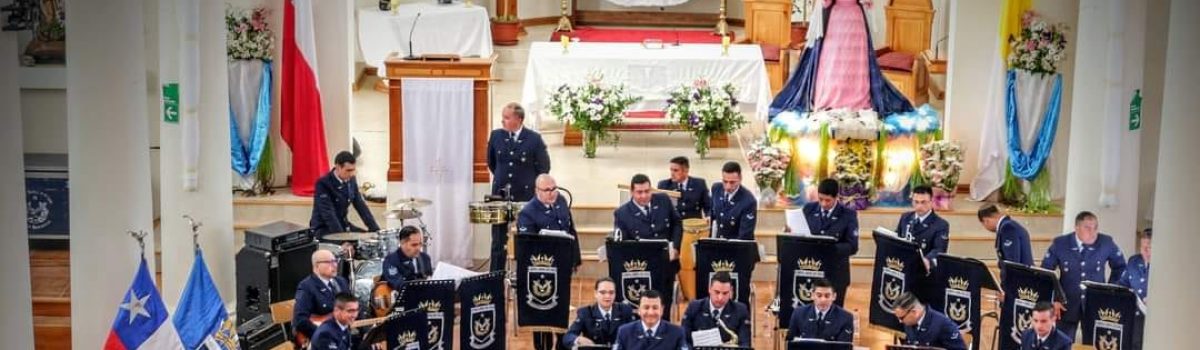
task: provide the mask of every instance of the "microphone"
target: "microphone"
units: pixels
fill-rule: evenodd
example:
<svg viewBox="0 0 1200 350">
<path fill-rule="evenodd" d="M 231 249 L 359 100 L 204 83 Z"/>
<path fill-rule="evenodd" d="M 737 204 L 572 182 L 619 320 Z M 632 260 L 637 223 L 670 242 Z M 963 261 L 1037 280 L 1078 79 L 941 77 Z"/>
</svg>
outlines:
<svg viewBox="0 0 1200 350">
<path fill-rule="evenodd" d="M 413 51 L 413 35 L 417 22 L 421 16 L 421 12 L 418 12 L 415 17 L 411 26 L 408 41 L 408 55 L 403 59 L 408 60 L 414 60 L 418 58 Z"/>
<path fill-rule="evenodd" d="M 484 196 L 485 202 L 493 202 L 506 201 L 506 200 L 505 196 L 501 195 L 486 195 Z"/>
</svg>

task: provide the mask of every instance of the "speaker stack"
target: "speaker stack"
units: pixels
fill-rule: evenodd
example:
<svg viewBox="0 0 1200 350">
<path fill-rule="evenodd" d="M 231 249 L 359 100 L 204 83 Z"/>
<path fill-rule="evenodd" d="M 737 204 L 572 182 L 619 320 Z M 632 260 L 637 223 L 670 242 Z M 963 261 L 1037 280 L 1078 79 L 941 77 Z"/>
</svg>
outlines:
<svg viewBox="0 0 1200 350">
<path fill-rule="evenodd" d="M 311 273 L 311 255 L 318 248 L 312 232 L 308 227 L 285 221 L 277 221 L 262 226 L 247 230 L 245 234 L 245 246 L 236 254 L 237 319 L 239 323 L 247 322 L 257 316 L 270 313 L 270 305 L 276 302 L 294 299 L 297 284 Z"/>
</svg>

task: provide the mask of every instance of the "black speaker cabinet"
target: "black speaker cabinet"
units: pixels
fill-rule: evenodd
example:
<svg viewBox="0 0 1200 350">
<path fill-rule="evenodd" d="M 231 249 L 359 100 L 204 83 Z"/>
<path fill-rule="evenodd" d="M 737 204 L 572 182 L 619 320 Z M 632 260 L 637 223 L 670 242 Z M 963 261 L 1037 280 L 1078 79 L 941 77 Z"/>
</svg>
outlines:
<svg viewBox="0 0 1200 350">
<path fill-rule="evenodd" d="M 283 325 L 273 325 L 271 316 L 266 314 L 262 314 L 246 322 L 241 323 L 237 329 L 239 339 L 239 343 L 242 350 L 268 350 L 286 342 L 285 332 Z"/>
<path fill-rule="evenodd" d="M 258 315 L 270 313 L 270 304 L 294 298 L 297 285 L 312 272 L 311 255 L 317 248 L 316 242 L 309 243 L 274 252 L 263 250 L 248 246 L 243 247 L 236 255 L 237 320 L 244 323 Z"/>
</svg>

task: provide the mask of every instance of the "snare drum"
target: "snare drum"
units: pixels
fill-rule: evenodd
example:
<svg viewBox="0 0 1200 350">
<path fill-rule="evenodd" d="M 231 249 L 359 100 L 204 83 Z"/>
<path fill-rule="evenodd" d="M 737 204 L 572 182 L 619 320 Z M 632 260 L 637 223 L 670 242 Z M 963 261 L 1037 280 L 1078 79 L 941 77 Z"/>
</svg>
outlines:
<svg viewBox="0 0 1200 350">
<path fill-rule="evenodd" d="M 706 236 L 709 224 L 706 219 L 693 218 L 682 220 L 683 232 L 681 243 L 680 260 L 681 268 L 678 276 L 681 290 L 685 300 L 694 300 L 696 296 L 695 257 L 695 251 L 694 244 L 700 239 Z"/>
<path fill-rule="evenodd" d="M 470 222 L 476 224 L 504 224 L 508 222 L 508 208 L 505 202 L 474 202 L 469 203 L 470 217 Z"/>
<path fill-rule="evenodd" d="M 382 242 L 377 239 L 371 239 L 367 240 L 363 240 L 358 242 L 355 259 L 361 260 L 382 259 L 386 256 L 387 252 Z"/>
</svg>

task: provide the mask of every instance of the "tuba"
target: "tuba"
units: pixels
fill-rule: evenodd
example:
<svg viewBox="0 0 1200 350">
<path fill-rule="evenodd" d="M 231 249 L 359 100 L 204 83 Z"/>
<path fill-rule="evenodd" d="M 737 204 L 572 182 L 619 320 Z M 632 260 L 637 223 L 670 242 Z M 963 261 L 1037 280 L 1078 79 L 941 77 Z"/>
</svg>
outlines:
<svg viewBox="0 0 1200 350">
<path fill-rule="evenodd" d="M 722 344 L 722 346 L 729 347 L 738 347 L 739 342 L 739 338 L 737 333 L 729 329 L 722 320 L 718 318 L 717 320 L 717 324 L 721 331 L 730 337 L 730 339 Z"/>
</svg>

